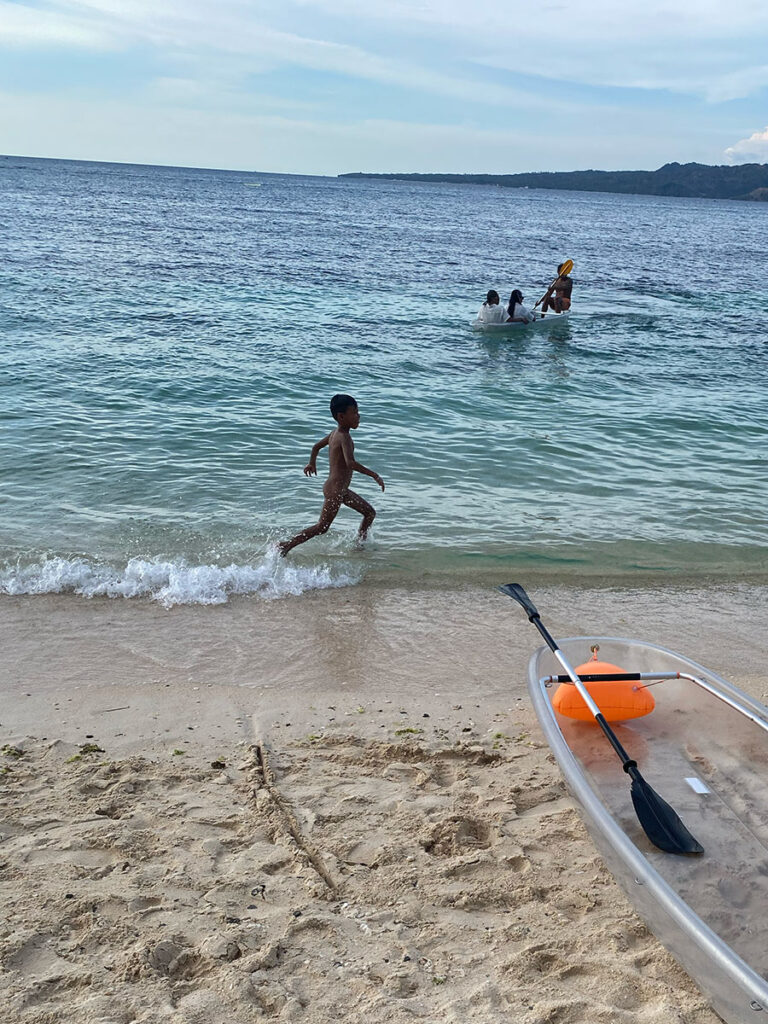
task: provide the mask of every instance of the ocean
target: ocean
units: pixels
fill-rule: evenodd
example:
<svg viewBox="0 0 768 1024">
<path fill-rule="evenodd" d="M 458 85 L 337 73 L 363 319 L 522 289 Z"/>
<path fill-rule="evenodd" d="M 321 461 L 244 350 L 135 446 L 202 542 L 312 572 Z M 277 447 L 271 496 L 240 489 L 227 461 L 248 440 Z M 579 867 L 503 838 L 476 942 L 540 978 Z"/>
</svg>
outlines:
<svg viewBox="0 0 768 1024">
<path fill-rule="evenodd" d="M 6 235 L 0 274 L 0 503 L 0 593 L 150 598 L 164 605 L 224 603 L 233 594 L 289 599 L 308 591 L 377 581 L 418 586 L 539 579 L 554 583 L 768 581 L 766 536 L 768 423 L 766 204 L 296 176 L 0 157 L 0 216 Z M 320 454 L 317 479 L 302 475 L 312 445 L 332 428 L 327 402 L 339 390 L 356 396 L 363 420 L 354 436 L 358 459 L 385 477 L 385 494 L 364 476 L 352 483 L 379 510 L 372 538 L 363 548 L 354 543 L 359 516 L 344 508 L 328 534 L 279 559 L 273 545 L 317 519 L 326 455 Z M 532 305 L 566 257 L 574 259 L 574 310 L 568 325 L 521 330 L 512 340 L 474 334 L 469 325 L 490 286 L 505 296 L 518 286 Z"/>
</svg>

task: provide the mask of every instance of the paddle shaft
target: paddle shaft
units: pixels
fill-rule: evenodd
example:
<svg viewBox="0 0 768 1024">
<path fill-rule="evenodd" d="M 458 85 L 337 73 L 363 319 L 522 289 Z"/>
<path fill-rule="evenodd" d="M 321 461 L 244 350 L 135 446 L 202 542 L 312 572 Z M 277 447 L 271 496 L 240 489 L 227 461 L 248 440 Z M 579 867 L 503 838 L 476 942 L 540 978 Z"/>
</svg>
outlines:
<svg viewBox="0 0 768 1024">
<path fill-rule="evenodd" d="M 542 303 L 549 293 L 551 289 L 559 278 L 559 274 L 552 282 L 552 283 L 545 293 L 534 305 L 533 310 L 534 310 Z"/>
<path fill-rule="evenodd" d="M 529 615 L 529 620 L 538 630 L 560 664 L 576 687 L 579 693 L 615 751 L 621 759 L 624 770 L 631 775 L 636 768 L 636 762 L 629 756 L 608 724 L 599 708 L 579 677 L 570 665 L 537 614 Z"/>
</svg>

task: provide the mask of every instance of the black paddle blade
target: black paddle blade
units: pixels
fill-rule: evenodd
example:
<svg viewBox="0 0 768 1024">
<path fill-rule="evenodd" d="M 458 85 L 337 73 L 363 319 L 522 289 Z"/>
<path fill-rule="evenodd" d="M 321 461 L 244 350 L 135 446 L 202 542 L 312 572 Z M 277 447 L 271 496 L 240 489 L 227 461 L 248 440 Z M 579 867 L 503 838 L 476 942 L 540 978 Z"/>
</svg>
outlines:
<svg viewBox="0 0 768 1024">
<path fill-rule="evenodd" d="M 704 849 L 688 830 L 678 815 L 652 788 L 635 769 L 632 773 L 631 796 L 638 818 L 646 834 L 652 843 L 664 852 L 679 854 L 702 854 Z"/>
<path fill-rule="evenodd" d="M 515 600 L 522 606 L 531 621 L 535 617 L 539 617 L 538 611 L 522 586 L 516 583 L 508 583 L 499 587 L 498 589 Z"/>
</svg>

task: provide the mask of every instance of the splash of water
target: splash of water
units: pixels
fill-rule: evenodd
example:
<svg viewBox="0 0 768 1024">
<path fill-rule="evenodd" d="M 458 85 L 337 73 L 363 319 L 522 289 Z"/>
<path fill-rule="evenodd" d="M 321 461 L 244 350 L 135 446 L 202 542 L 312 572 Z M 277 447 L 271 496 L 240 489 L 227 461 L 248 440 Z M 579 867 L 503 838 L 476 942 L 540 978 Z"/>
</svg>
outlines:
<svg viewBox="0 0 768 1024">
<path fill-rule="evenodd" d="M 275 549 L 270 549 L 258 564 L 219 566 L 212 564 L 191 565 L 183 560 L 170 560 L 133 558 L 120 568 L 79 558 L 73 559 L 55 557 L 24 565 L 8 565 L 0 570 L 0 594 L 17 595 L 71 593 L 90 597 L 150 598 L 168 608 L 180 604 L 198 604 L 209 605 L 226 603 L 231 595 L 255 595 L 264 599 L 276 599 L 300 595 L 308 591 L 349 586 L 358 583 L 362 573 L 346 567 L 340 569 L 327 566 L 295 566 L 280 558 Z"/>
</svg>

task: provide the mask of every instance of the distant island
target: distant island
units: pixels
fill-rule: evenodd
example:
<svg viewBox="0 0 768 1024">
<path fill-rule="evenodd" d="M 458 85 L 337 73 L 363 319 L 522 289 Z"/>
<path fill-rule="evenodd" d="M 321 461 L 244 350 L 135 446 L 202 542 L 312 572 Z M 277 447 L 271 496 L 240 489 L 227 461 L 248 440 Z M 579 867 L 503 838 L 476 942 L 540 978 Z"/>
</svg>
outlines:
<svg viewBox="0 0 768 1024">
<path fill-rule="evenodd" d="M 513 188 L 533 188 L 697 198 L 768 201 L 768 164 L 751 164 L 713 166 L 696 163 L 681 164 L 673 161 L 654 171 L 609 171 L 591 170 L 564 172 L 531 172 L 511 174 L 370 173 L 356 172 L 341 174 L 339 178 L 377 179 L 443 183 L 489 185 Z"/>
</svg>

